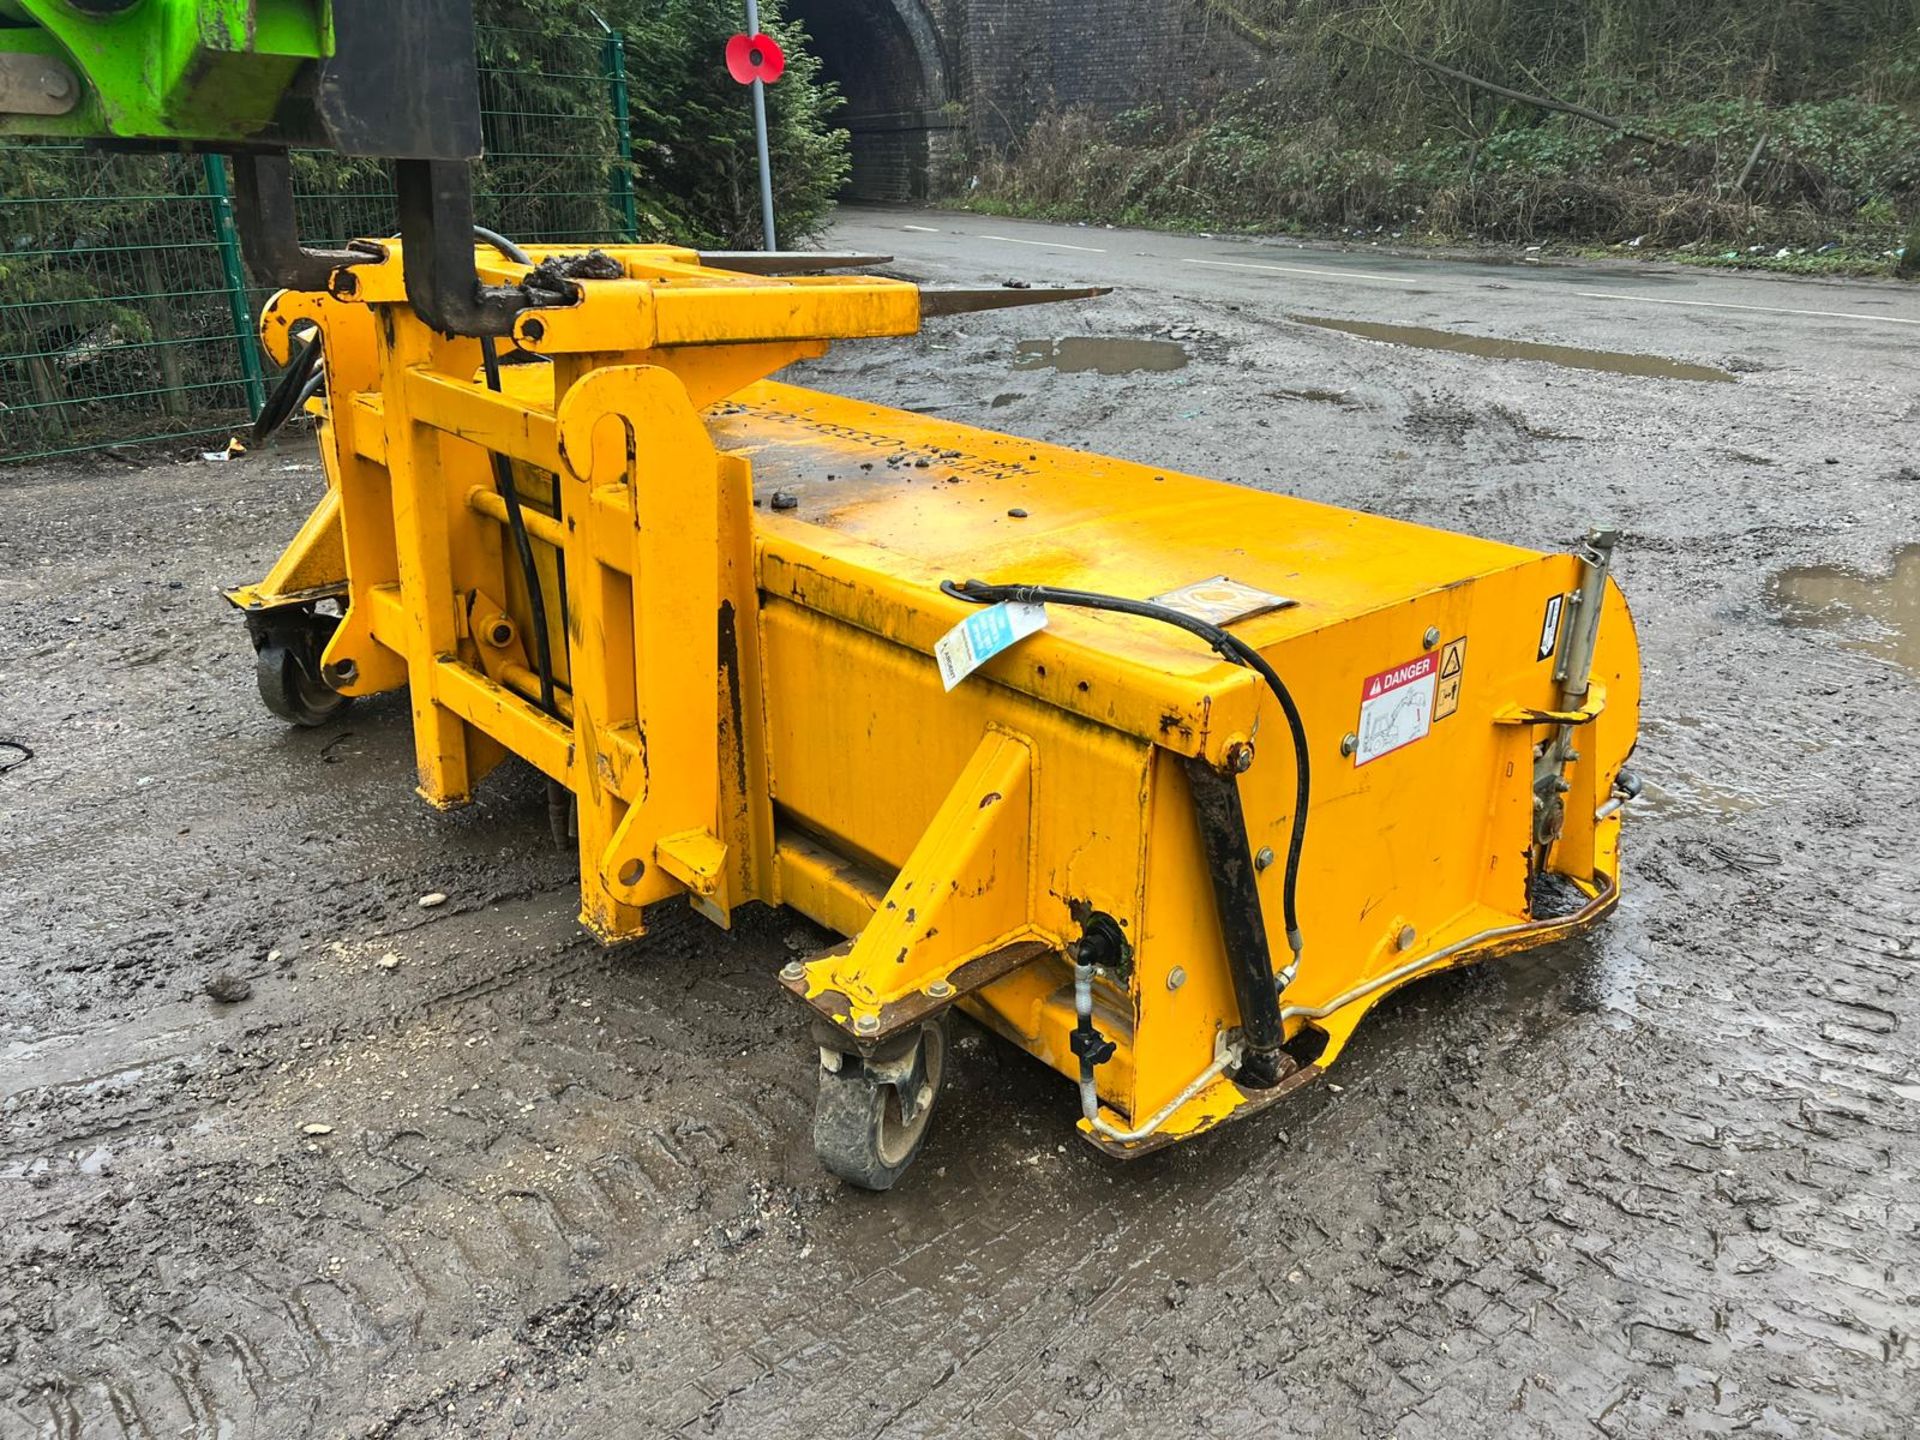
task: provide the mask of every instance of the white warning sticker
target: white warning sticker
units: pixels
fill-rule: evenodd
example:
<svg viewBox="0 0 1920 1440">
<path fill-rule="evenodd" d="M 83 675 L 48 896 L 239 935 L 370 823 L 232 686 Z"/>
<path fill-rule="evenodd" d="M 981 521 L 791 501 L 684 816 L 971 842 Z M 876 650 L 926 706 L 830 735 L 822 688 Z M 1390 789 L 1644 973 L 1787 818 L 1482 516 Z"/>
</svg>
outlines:
<svg viewBox="0 0 1920 1440">
<path fill-rule="evenodd" d="M 1437 680 L 1437 657 L 1430 652 L 1416 659 L 1371 676 L 1363 682 L 1355 757 L 1356 767 L 1424 738 L 1432 726 Z"/>
<path fill-rule="evenodd" d="M 1558 636 L 1565 597 L 1557 593 L 1547 600 L 1542 620 L 1542 628 L 1537 653 L 1537 660 L 1544 660 L 1554 652 Z"/>
<path fill-rule="evenodd" d="M 935 642 L 935 655 L 945 689 L 949 692 L 976 668 L 1014 644 L 1047 626 L 1047 614 L 1044 605 L 1016 602 L 1000 602 L 973 613 Z"/>
</svg>

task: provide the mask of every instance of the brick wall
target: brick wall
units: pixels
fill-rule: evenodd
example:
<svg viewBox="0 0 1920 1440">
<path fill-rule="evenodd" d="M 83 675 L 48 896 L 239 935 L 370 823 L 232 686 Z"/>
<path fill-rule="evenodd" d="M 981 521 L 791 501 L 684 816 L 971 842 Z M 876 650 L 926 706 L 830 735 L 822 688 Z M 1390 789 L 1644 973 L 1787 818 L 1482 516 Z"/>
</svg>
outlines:
<svg viewBox="0 0 1920 1440">
<path fill-rule="evenodd" d="M 1255 68 L 1252 54 L 1202 0 L 957 0 L 953 8 L 965 11 L 963 30 L 968 59 L 967 109 L 974 143 L 998 146 L 1015 139 L 1036 116 L 1050 108 L 1084 107 L 1103 114 L 1155 104 L 1206 104 L 1229 85 L 1243 82 Z"/>
</svg>

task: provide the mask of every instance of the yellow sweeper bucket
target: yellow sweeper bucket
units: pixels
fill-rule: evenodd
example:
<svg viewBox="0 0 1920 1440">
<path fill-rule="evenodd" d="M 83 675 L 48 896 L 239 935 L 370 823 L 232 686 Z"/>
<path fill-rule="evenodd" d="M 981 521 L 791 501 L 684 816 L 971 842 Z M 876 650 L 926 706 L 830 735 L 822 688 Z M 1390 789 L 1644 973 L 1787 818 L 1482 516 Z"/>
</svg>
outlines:
<svg viewBox="0 0 1920 1440">
<path fill-rule="evenodd" d="M 575 303 L 521 314 L 504 359 L 424 325 L 405 303 L 397 245 L 339 296 L 282 293 L 262 322 L 277 355 L 317 330 L 324 353 L 327 497 L 268 578 L 231 596 L 249 617 L 268 703 L 294 720 L 323 720 L 346 697 L 410 687 L 422 795 L 454 807 L 509 753 L 539 768 L 577 804 L 583 923 L 609 942 L 642 934 L 645 907 L 683 897 L 721 926 L 746 901 L 789 905 L 847 939 L 778 976 L 813 1016 L 821 1063 L 815 1142 L 826 1167 L 855 1184 L 887 1188 L 918 1151 L 949 1061 L 945 1015 L 956 1006 L 1081 1086 L 1083 1135 L 1111 1155 L 1138 1155 L 1279 1099 L 1324 1072 L 1368 1009 L 1395 987 L 1437 970 L 1548 942 L 1593 922 L 1617 901 L 1618 834 L 1639 705 L 1637 645 L 1603 532 L 1549 555 L 887 410 L 766 380 L 835 339 L 914 333 L 924 304 L 913 285 L 861 277 L 786 279 L 730 272 L 668 247 L 611 249 L 621 279 L 574 279 Z M 511 285 L 526 268 L 482 252 L 485 278 Z"/>
</svg>

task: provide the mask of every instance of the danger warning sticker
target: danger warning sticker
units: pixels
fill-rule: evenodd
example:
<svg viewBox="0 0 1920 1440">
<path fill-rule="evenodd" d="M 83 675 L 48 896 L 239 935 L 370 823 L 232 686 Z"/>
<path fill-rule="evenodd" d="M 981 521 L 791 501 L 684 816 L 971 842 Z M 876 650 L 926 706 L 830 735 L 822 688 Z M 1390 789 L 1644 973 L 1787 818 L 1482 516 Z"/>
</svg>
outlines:
<svg viewBox="0 0 1920 1440">
<path fill-rule="evenodd" d="M 1431 730 L 1438 675 L 1437 656 L 1430 653 L 1369 677 L 1363 683 L 1354 765 L 1363 765 L 1424 738 Z"/>
</svg>

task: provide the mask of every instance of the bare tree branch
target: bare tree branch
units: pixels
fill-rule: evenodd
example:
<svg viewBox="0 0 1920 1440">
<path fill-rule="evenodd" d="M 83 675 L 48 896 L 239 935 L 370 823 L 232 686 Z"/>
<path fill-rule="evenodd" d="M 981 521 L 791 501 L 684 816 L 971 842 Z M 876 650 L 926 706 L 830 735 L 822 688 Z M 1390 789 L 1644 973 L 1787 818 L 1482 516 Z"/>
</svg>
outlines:
<svg viewBox="0 0 1920 1440">
<path fill-rule="evenodd" d="M 1533 107 L 1566 114 L 1598 124 L 1629 138 L 1652 144 L 1692 152 L 1696 147 L 1643 130 L 1628 122 L 1576 103 L 1522 91 L 1476 76 L 1394 45 L 1338 31 L 1341 37 L 1364 47 L 1384 52 L 1439 75 Z"/>
</svg>

